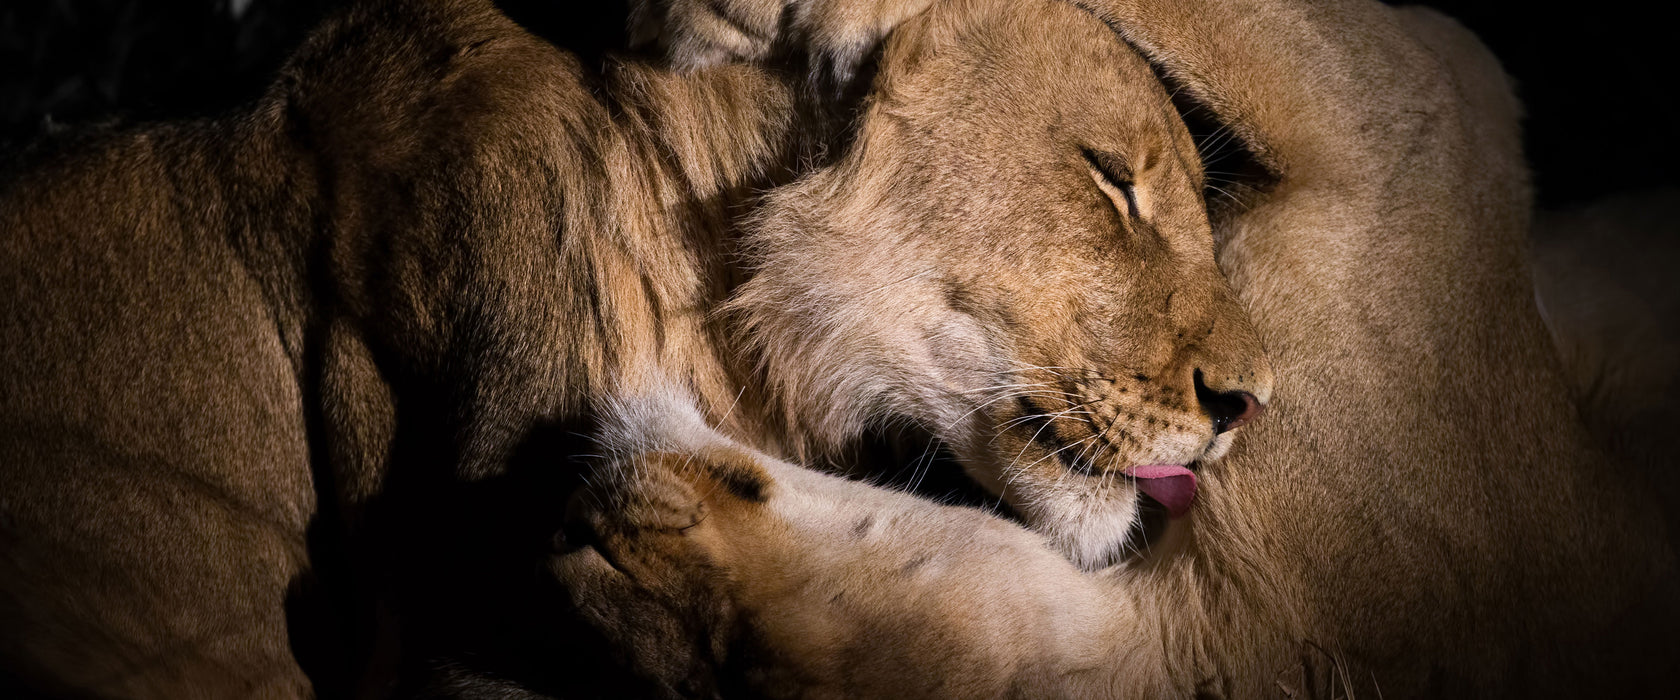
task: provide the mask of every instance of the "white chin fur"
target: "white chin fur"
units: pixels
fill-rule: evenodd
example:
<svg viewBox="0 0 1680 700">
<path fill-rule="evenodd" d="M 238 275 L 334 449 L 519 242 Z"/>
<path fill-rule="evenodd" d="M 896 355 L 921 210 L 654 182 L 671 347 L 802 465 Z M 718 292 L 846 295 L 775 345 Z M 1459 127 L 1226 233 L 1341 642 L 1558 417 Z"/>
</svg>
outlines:
<svg viewBox="0 0 1680 700">
<path fill-rule="evenodd" d="M 1120 560 L 1139 545 L 1128 540 L 1139 515 L 1137 491 L 1133 487 L 1116 486 L 1106 490 L 1105 497 L 1064 493 L 1037 499 L 1034 506 L 1025 511 L 1034 529 L 1048 535 L 1052 543 L 1077 565 L 1086 570 L 1097 570 Z"/>
</svg>

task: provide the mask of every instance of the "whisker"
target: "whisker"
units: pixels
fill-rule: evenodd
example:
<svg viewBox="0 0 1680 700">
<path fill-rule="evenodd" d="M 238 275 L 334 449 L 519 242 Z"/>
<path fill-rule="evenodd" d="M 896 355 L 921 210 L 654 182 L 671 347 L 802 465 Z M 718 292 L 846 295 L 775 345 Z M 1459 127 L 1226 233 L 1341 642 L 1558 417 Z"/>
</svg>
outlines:
<svg viewBox="0 0 1680 700">
<path fill-rule="evenodd" d="M 980 403 L 968 411 L 949 422 L 940 429 L 943 430 L 948 430 L 964 420 L 969 416 L 985 408 L 1002 400 L 1038 395 L 1040 392 L 1028 391 L 1021 391 L 1001 395 Z"/>
<path fill-rule="evenodd" d="M 1026 387 L 1031 387 L 1050 386 L 1051 382 L 1039 382 L 1035 383 L 1022 383 L 997 385 L 965 390 L 956 393 L 964 395 L 998 389 Z"/>
<path fill-rule="evenodd" d="M 1081 439 L 1063 446 L 1057 449 L 1027 465 L 1022 470 L 1029 469 L 1039 463 L 1056 456 L 1062 452 L 1095 439 L 1095 436 L 1088 436 Z"/>
</svg>

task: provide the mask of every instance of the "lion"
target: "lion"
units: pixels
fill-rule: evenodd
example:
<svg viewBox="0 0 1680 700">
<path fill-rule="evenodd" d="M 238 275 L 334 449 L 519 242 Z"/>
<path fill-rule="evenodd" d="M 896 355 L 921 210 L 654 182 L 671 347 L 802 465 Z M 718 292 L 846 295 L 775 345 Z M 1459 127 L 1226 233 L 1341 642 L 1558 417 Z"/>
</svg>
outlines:
<svg viewBox="0 0 1680 700">
<path fill-rule="evenodd" d="M 957 39 L 910 43 L 893 61 L 917 66 L 880 82 L 846 159 L 774 191 L 761 204 L 745 240 L 753 272 L 722 308 L 741 330 L 780 412 L 766 415 L 803 464 L 838 451 L 876 422 L 909 422 L 948 447 L 966 472 L 1086 568 L 1101 569 L 1144 544 L 1139 489 L 1177 516 L 1188 509 L 1198 464 L 1222 455 L 1271 397 L 1271 370 L 1260 341 L 1213 259 L 1213 245 L 1192 138 L 1142 58 L 1089 23 L 1059 52 L 1013 40 L 982 54 L 953 49 Z M 1029 15 L 998 12 L 992 20 L 1013 27 L 1035 21 Z M 960 66 L 984 60 L 1008 68 L 968 74 Z M 1035 12 L 1072 12 L 1052 4 L 1034 4 Z M 1012 261 L 1016 273 L 999 273 L 1003 260 Z M 978 31 L 966 24 L 944 32 Z"/>
<path fill-rule="evenodd" d="M 406 615 L 481 584 L 469 552 L 508 544 L 471 538 L 521 502 L 491 495 L 517 474 L 521 454 L 545 454 L 606 384 L 635 387 L 640 368 L 675 364 L 687 383 L 716 397 L 724 417 L 740 382 L 727 376 L 707 313 L 731 281 L 726 242 L 730 207 L 778 178 L 795 147 L 788 89 L 763 70 L 733 66 L 681 76 L 630 61 L 599 75 L 512 22 L 488 0 L 360 2 L 316 29 L 257 102 L 215 119 L 80 132 L 38 144 L 8 162 L 0 196 L 0 502 L 0 679 L 17 690 L 58 696 L 193 697 L 337 695 L 390 683 L 360 667 L 391 666 L 395 615 L 404 653 L 445 635 L 450 621 Z M 429 545 L 424 558 L 405 543 L 441 533 L 464 539 L 457 553 Z M 459 600 L 463 620 L 476 603 Z"/>
<path fill-rule="evenodd" d="M 1639 473 L 1612 462 L 1590 437 L 1535 301 L 1526 239 L 1530 193 L 1516 126 L 1520 108 L 1496 59 L 1465 29 L 1436 13 L 1356 0 L 1080 0 L 1069 6 L 947 0 L 891 30 L 872 87 L 890 95 L 902 85 L 964 85 L 865 107 L 856 145 L 833 166 L 821 193 L 848 200 L 856 189 L 915 187 L 916 171 L 867 171 L 873 129 L 939 142 L 939 128 L 905 129 L 921 106 L 970 94 L 969 76 L 1006 73 L 1009 47 L 1029 45 L 1055 57 L 1081 50 L 1099 27 L 1142 53 L 1184 106 L 1234 138 L 1259 175 L 1240 203 L 1215 212 L 1217 259 L 1254 322 L 1276 377 L 1267 414 L 1220 458 L 1202 463 L 1197 504 L 1139 556 L 1093 574 L 1054 556 L 1052 542 L 977 510 L 945 506 L 811 472 L 731 441 L 692 417 L 680 390 L 625 398 L 596 485 L 572 502 L 564 546 L 550 564 L 572 613 L 606 635 L 621 664 L 667 694 L 750 693 L 768 696 L 917 697 L 1566 697 L 1663 694 L 1673 687 L 1678 589 L 1672 543 Z M 1005 102 L 972 99 L 968 119 L 1001 122 L 1029 139 L 1036 127 Z M 802 200 L 772 198 L 763 219 L 821 225 Z M 981 156 L 954 150 L 937 171 L 970 173 Z M 1069 73 L 1049 77 L 1075 92 L 1096 90 Z M 1133 84 L 1133 99 L 1165 99 Z"/>
<path fill-rule="evenodd" d="M 873 426 L 909 424 L 951 452 L 969 476 L 1086 568 L 1098 569 L 1132 555 L 1149 541 L 1156 504 L 1178 517 L 1188 510 L 1199 464 L 1220 456 L 1270 399 L 1271 371 L 1262 346 L 1213 262 L 1202 169 L 1192 139 L 1144 60 L 1113 39 L 1087 38 L 1104 53 L 1061 55 L 1026 46 L 999 53 L 1011 72 L 970 76 L 955 68 L 901 74 L 874 90 L 867 107 L 877 126 L 850 134 L 862 156 L 771 192 L 746 237 L 753 275 L 724 305 L 765 373 L 769 412 L 759 419 L 790 444 L 781 454 L 806 465 L 829 461 Z M 635 4 L 636 35 L 659 44 L 678 71 L 755 59 L 777 62 L 810 46 L 810 62 L 844 83 L 885 30 L 926 8 L 927 2 L 674 2 Z M 1064 94 L 1058 71 L 1089 75 L 1125 69 L 1124 92 Z M 999 275 L 997 257 L 1019 259 L 1034 275 Z M 992 60 L 932 52 L 903 62 Z M 983 103 L 995 117 L 981 121 L 966 113 Z M 1130 84 L 1157 92 L 1139 100 Z"/>
<path fill-rule="evenodd" d="M 913 421 L 952 445 L 973 474 L 1015 504 L 1074 559 L 1094 569 L 1137 547 L 1147 502 L 1180 514 L 1192 506 L 1197 463 L 1227 450 L 1270 397 L 1270 371 L 1259 338 L 1216 265 L 1190 139 L 1142 59 L 1094 24 L 1069 63 L 1087 77 L 1123 71 L 1124 86 L 1091 80 L 1092 93 L 1034 92 L 1017 78 L 976 79 L 967 89 L 1012 112 L 998 121 L 955 120 L 936 142 L 916 135 L 965 110 L 959 94 L 934 104 L 937 86 L 908 76 L 876 107 L 903 127 L 871 129 L 869 171 L 789 182 L 834 142 L 798 119 L 804 88 L 780 72 L 743 64 L 677 71 L 626 59 L 597 73 L 512 23 L 488 0 L 368 0 L 318 27 L 257 101 L 220 118 L 82 133 L 32 147 L 0 182 L 0 334 L 0 533 L 0 670 L 24 690 L 59 695 L 296 697 L 402 685 L 432 658 L 492 660 L 534 638 L 588 650 L 587 634 L 545 636 L 544 588 L 527 589 L 531 562 L 542 561 L 576 470 L 565 465 L 611 399 L 676 382 L 709 427 L 764 454 L 816 462 L 881 424 Z M 996 255 L 1010 255 L 1023 274 L 994 276 Z"/>
</svg>

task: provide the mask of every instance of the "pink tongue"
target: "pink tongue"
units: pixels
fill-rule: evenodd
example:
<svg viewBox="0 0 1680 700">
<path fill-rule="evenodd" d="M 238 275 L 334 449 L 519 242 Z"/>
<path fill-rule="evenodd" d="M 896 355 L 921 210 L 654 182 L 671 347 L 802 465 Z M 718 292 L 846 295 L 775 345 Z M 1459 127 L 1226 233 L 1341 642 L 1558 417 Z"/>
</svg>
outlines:
<svg viewBox="0 0 1680 700">
<path fill-rule="evenodd" d="M 1124 471 L 1136 479 L 1138 488 L 1144 493 L 1165 506 L 1173 518 L 1181 517 L 1188 511 L 1196 495 L 1196 475 L 1185 467 L 1176 465 L 1142 465 Z"/>
</svg>

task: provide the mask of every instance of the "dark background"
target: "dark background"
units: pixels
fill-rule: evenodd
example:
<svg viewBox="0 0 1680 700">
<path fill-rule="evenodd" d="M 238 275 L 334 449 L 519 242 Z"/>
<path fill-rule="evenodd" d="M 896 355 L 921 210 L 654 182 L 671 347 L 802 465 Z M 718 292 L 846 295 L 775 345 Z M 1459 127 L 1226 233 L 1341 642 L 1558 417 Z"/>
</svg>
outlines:
<svg viewBox="0 0 1680 700">
<path fill-rule="evenodd" d="M 47 125 L 119 120 L 127 122 L 214 113 L 255 96 L 288 53 L 323 15 L 346 0 L 0 0 L 0 144 L 26 141 Z M 1584 202 L 1613 193 L 1652 189 L 1679 183 L 1680 145 L 1667 133 L 1679 120 L 1674 75 L 1677 35 L 1674 24 L 1656 18 L 1645 3 L 1609 0 L 1568 5 L 1568 12 L 1539 9 L 1542 4 L 1508 0 L 1429 0 L 1425 2 L 1461 20 L 1489 44 L 1515 78 L 1528 111 L 1526 140 L 1542 206 L 1555 208 Z M 594 60 L 623 41 L 623 0 L 503 0 L 505 9 L 529 28 Z"/>
</svg>

